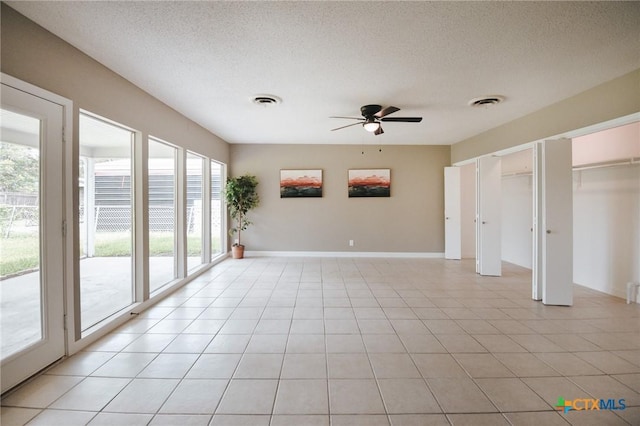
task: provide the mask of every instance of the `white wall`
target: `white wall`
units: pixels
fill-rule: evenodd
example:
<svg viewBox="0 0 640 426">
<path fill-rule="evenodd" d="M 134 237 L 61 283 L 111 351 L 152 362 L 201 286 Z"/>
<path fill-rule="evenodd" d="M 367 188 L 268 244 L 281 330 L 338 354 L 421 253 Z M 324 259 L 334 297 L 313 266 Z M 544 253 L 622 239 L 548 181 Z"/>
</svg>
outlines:
<svg viewBox="0 0 640 426">
<path fill-rule="evenodd" d="M 532 149 L 527 149 L 502 156 L 502 171 L 503 175 L 502 186 L 502 260 L 527 268 L 532 268 L 532 237 L 533 187 L 532 183 L 533 153 Z"/>
<path fill-rule="evenodd" d="M 504 176 L 502 180 L 502 260 L 530 269 L 532 265 L 532 220 L 533 202 L 532 175 L 516 175 L 512 176 Z"/>
<path fill-rule="evenodd" d="M 579 170 L 574 170 L 574 283 L 621 297 L 626 297 L 626 282 L 640 280 L 640 164 L 622 165 Z M 628 125 L 573 139 L 573 161 L 574 167 L 591 163 L 631 160 L 640 157 L 640 123 L 633 123 Z"/>
<path fill-rule="evenodd" d="M 572 158 L 574 167 L 591 164 L 629 159 L 640 156 L 640 123 L 636 122 L 603 131 L 579 137 L 574 139 L 572 144 L 573 150 L 573 156 Z"/>
<path fill-rule="evenodd" d="M 593 169 L 574 172 L 574 282 L 581 285 L 621 297 L 625 297 L 627 281 L 640 281 L 640 165 Z"/>
</svg>

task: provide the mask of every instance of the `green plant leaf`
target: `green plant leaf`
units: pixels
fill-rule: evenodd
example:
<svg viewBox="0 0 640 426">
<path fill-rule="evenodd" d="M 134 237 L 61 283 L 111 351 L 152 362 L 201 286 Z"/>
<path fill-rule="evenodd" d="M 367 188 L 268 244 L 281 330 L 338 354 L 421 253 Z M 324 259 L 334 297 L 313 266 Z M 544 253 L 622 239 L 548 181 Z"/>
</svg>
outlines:
<svg viewBox="0 0 640 426">
<path fill-rule="evenodd" d="M 230 177 L 227 179 L 223 195 L 227 204 L 231 218 L 235 221 L 235 225 L 230 228 L 229 233 L 232 236 L 238 233 L 238 244 L 240 244 L 240 239 L 241 231 L 245 230 L 251 223 L 246 217 L 248 211 L 258 206 L 260 201 L 257 191 L 258 180 L 254 175 L 246 174 L 235 178 Z"/>
</svg>

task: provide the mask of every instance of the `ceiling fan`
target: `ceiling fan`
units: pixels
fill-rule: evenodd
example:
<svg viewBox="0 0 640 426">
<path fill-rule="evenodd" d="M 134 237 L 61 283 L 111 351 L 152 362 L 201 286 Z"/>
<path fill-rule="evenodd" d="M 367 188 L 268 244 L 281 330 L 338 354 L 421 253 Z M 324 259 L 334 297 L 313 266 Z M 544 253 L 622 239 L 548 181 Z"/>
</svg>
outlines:
<svg viewBox="0 0 640 426">
<path fill-rule="evenodd" d="M 360 108 L 361 112 L 363 118 L 357 117 L 350 117 L 334 116 L 329 118 L 338 118 L 359 120 L 358 122 L 337 128 L 331 129 L 333 131 L 353 126 L 359 124 L 363 125 L 364 129 L 377 135 L 383 134 L 384 132 L 381 126 L 381 122 L 413 122 L 417 123 L 422 121 L 422 117 L 387 117 L 387 116 L 400 110 L 398 107 L 390 106 L 383 108 L 379 105 L 365 105 Z"/>
</svg>

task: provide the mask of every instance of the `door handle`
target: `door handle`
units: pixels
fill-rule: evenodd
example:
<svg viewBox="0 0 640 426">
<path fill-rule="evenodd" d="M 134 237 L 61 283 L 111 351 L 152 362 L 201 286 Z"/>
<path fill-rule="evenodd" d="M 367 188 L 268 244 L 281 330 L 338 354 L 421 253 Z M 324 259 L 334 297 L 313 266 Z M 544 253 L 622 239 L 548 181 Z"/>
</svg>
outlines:
<svg viewBox="0 0 640 426">
<path fill-rule="evenodd" d="M 548 234 L 551 234 L 551 230 L 546 230 L 547 235 Z"/>
<path fill-rule="evenodd" d="M 482 221 L 482 224 L 486 224 L 487 222 L 486 221 Z"/>
<path fill-rule="evenodd" d="M 449 217 L 445 217 L 446 221 L 447 220 L 451 219 Z"/>
</svg>

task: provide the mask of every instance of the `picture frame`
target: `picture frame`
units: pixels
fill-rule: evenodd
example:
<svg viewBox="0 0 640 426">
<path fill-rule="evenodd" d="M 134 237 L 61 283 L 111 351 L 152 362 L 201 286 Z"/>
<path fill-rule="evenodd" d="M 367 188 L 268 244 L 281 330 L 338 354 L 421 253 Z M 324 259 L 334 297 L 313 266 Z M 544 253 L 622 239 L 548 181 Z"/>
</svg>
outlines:
<svg viewBox="0 0 640 426">
<path fill-rule="evenodd" d="M 390 169 L 348 169 L 348 198 L 369 197 L 390 197 L 391 179 Z"/>
<path fill-rule="evenodd" d="M 323 185 L 323 169 L 280 169 L 280 198 L 315 198 L 322 197 Z"/>
</svg>

